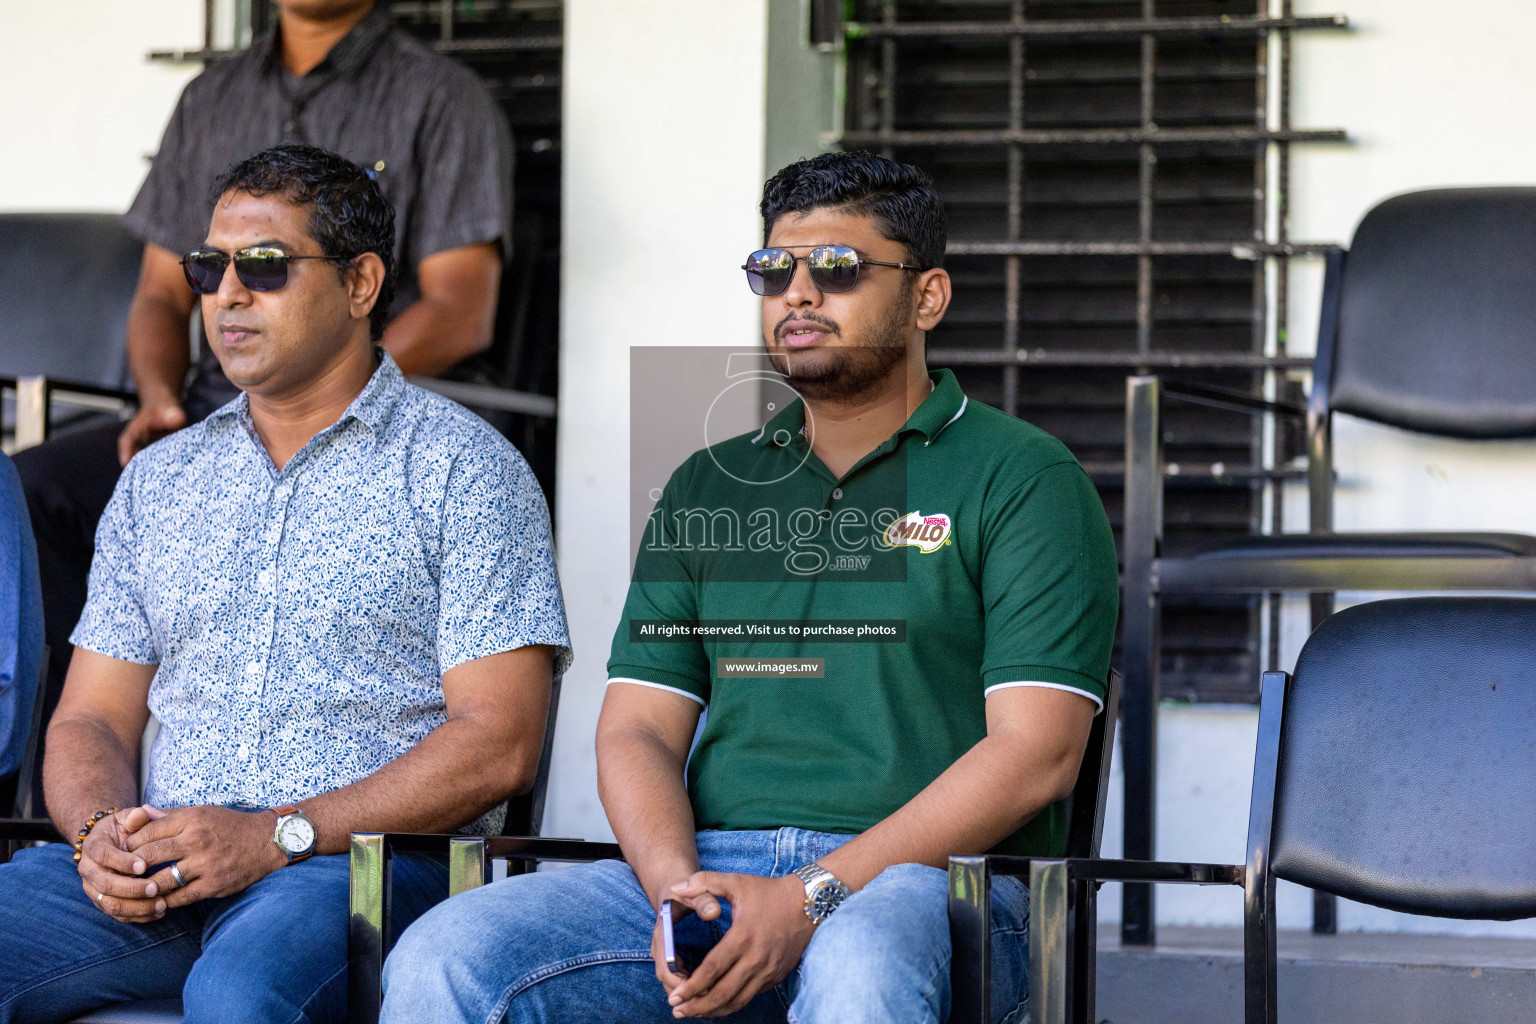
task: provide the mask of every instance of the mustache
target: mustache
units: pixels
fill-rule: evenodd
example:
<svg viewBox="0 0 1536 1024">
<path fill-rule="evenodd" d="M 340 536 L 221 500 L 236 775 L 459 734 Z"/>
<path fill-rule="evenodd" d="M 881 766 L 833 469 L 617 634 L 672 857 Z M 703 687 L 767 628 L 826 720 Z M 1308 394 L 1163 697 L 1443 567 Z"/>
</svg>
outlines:
<svg viewBox="0 0 1536 1024">
<path fill-rule="evenodd" d="M 840 329 L 836 323 L 830 319 L 812 312 L 803 312 L 786 315 L 774 328 L 774 338 L 782 339 L 785 326 L 792 321 L 799 321 L 811 323 L 824 328 L 831 333 L 840 334 Z"/>
</svg>

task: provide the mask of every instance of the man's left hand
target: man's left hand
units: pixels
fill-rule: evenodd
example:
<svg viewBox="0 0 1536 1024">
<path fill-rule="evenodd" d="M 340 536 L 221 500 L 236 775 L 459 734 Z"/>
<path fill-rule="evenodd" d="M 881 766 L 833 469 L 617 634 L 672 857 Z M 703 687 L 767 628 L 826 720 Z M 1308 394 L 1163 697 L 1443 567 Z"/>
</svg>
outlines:
<svg viewBox="0 0 1536 1024">
<path fill-rule="evenodd" d="M 151 865 L 167 865 L 152 876 L 168 907 L 184 906 L 203 899 L 238 894 L 287 862 L 272 840 L 275 823 L 273 812 L 250 813 L 216 806 L 193 806 L 164 811 L 145 806 L 151 820 L 128 836 L 127 848 Z M 174 862 L 186 884 L 178 885 L 169 867 Z"/>
<path fill-rule="evenodd" d="M 724 937 L 669 997 L 675 1018 L 724 1016 L 742 1009 L 756 996 L 782 981 L 796 967 L 816 928 L 804 913 L 805 887 L 794 874 L 772 879 L 753 875 L 700 872 L 672 888 L 673 898 L 694 908 L 701 918 L 712 919 L 720 913 L 712 897 L 726 900 L 731 906 L 732 922 Z"/>
</svg>

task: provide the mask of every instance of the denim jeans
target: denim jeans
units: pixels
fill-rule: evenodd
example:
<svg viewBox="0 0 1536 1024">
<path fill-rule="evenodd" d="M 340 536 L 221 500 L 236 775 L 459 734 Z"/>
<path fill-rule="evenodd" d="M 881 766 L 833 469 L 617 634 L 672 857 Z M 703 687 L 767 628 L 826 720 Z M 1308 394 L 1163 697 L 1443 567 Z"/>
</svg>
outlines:
<svg viewBox="0 0 1536 1024">
<path fill-rule="evenodd" d="M 383 1024 L 413 1024 L 420 1021 L 532 1024 L 673 1022 L 665 991 L 655 976 L 650 950 L 655 914 L 634 874 L 624 862 L 607 861 L 517 876 L 458 896 L 431 910 L 406 931 L 385 963 Z M 889 868 L 847 900 L 815 932 L 798 968 L 775 989 L 762 993 L 729 1021 L 804 1024 L 935 1024 L 948 1018 L 950 1001 L 946 874 L 937 868 L 908 864 Z M 696 837 L 703 870 L 777 877 L 823 856 L 853 837 L 785 828 L 774 831 L 702 832 Z M 998 877 L 992 887 L 992 1020 L 1016 1023 L 1026 1014 L 1028 891 L 1017 879 Z M 689 916 L 677 925 L 678 946 L 696 962 L 729 928 L 729 907 L 715 923 Z"/>
<path fill-rule="evenodd" d="M 122 924 L 101 911 L 84 892 L 67 844 L 22 850 L 0 870 L 0 1023 L 69 1021 L 94 1008 L 130 1000 L 183 997 L 187 1024 L 234 1021 L 279 1024 L 344 1021 L 346 1015 L 349 857 L 343 855 L 315 857 L 273 872 L 240 894 L 170 909 L 162 919 L 148 924 Z M 446 869 L 439 861 L 398 855 L 394 860 L 394 913 L 412 920 L 446 893 Z"/>
</svg>

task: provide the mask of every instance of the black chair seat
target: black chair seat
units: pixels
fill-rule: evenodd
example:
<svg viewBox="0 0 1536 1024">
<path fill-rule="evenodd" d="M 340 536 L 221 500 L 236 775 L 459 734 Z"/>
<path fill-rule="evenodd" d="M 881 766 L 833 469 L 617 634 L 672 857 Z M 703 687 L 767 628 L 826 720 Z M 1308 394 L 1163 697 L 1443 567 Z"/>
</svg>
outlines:
<svg viewBox="0 0 1536 1024">
<path fill-rule="evenodd" d="M 145 1000 L 103 1008 L 76 1019 L 75 1024 L 180 1024 L 183 1020 L 183 1006 L 180 998 L 159 1000 Z"/>
<path fill-rule="evenodd" d="M 1256 537 L 1194 556 L 1201 559 L 1444 558 L 1512 558 L 1536 556 L 1536 536 L 1504 533 L 1362 533 L 1298 534 Z"/>
</svg>

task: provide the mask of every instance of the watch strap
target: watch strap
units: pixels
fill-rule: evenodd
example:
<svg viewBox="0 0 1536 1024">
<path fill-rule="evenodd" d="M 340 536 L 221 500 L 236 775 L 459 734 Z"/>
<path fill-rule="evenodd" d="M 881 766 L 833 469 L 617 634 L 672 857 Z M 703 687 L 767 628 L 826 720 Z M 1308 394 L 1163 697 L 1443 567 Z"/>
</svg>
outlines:
<svg viewBox="0 0 1536 1024">
<path fill-rule="evenodd" d="M 804 911 L 808 919 L 818 925 L 837 908 L 850 894 L 849 887 L 818 863 L 812 862 L 794 870 L 794 874 L 802 881 L 805 891 Z"/>
</svg>

